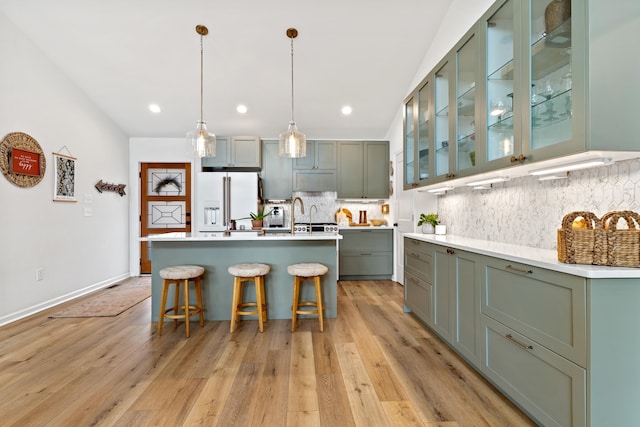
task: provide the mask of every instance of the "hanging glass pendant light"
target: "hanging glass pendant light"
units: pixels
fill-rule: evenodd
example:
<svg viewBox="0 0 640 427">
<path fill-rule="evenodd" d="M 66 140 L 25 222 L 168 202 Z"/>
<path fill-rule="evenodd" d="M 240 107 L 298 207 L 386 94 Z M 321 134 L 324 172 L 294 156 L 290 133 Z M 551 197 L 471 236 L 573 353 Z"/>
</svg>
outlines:
<svg viewBox="0 0 640 427">
<path fill-rule="evenodd" d="M 294 105 L 293 52 L 293 39 L 297 37 L 298 31 L 294 28 L 289 28 L 286 32 L 287 37 L 291 38 L 291 119 L 287 130 L 279 135 L 279 155 L 283 157 L 293 158 L 306 157 L 306 136 L 302 133 L 298 131 L 294 118 Z"/>
<path fill-rule="evenodd" d="M 195 129 L 187 133 L 187 139 L 190 143 L 195 153 L 200 157 L 213 157 L 216 153 L 216 139 L 215 134 L 207 130 L 206 123 L 203 119 L 203 37 L 208 34 L 208 30 L 206 26 L 202 25 L 196 25 L 196 31 L 200 36 L 200 118 Z"/>
</svg>

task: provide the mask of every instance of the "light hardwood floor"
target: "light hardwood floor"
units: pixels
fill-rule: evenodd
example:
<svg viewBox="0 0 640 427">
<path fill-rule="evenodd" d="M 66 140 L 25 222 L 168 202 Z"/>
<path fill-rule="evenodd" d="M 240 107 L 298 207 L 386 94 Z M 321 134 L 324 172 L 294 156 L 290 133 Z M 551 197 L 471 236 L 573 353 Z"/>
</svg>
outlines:
<svg viewBox="0 0 640 427">
<path fill-rule="evenodd" d="M 204 329 L 193 321 L 190 339 L 184 338 L 184 326 L 167 323 L 162 337 L 157 337 L 155 325 L 150 323 L 150 298 L 115 318 L 47 319 L 52 309 L 0 328 L 0 426 L 180 426 L 184 425 L 221 426 L 526 426 L 534 424 L 469 367 L 412 316 L 402 312 L 402 286 L 392 281 L 343 281 L 338 284 L 338 319 L 325 319 L 325 332 L 320 334 L 316 319 L 302 319 L 295 333 L 290 333 L 290 320 L 271 320 L 265 326 L 265 333 L 259 333 L 256 321 L 244 320 L 234 334 L 228 333 L 229 322 L 206 322 Z"/>
</svg>

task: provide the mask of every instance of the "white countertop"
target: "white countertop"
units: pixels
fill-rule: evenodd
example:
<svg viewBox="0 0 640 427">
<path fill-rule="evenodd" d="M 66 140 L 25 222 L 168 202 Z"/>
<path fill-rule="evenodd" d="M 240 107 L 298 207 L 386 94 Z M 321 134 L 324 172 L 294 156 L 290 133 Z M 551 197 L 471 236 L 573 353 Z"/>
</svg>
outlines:
<svg viewBox="0 0 640 427">
<path fill-rule="evenodd" d="M 297 233 L 292 235 L 288 232 L 283 231 L 282 233 L 268 233 L 261 235 L 256 231 L 233 231 L 229 236 L 225 236 L 223 232 L 207 232 L 195 233 L 175 232 L 152 235 L 139 239 L 142 241 L 172 241 L 176 242 L 199 241 L 245 241 L 268 240 L 289 240 L 293 241 L 304 240 L 341 240 L 342 236 L 336 233 L 315 232 L 311 234 L 307 233 Z"/>
<path fill-rule="evenodd" d="M 404 236 L 432 243 L 477 253 L 547 269 L 587 278 L 640 278 L 640 268 L 612 267 L 582 264 L 570 264 L 562 263 L 557 260 L 557 252 L 552 250 L 488 241 L 457 236 L 414 233 L 405 233 Z"/>
</svg>

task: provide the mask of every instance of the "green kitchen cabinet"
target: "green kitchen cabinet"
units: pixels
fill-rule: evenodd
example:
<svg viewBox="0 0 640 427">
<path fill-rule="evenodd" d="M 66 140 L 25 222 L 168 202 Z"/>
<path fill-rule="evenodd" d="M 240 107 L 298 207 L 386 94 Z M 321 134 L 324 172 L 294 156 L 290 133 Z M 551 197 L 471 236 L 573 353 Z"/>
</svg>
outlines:
<svg viewBox="0 0 640 427">
<path fill-rule="evenodd" d="M 260 169 L 262 161 L 261 141 L 258 136 L 216 136 L 216 157 L 202 157 L 202 167 L 221 168 L 233 168 Z"/>
<path fill-rule="evenodd" d="M 372 198 L 385 199 L 389 197 L 389 141 L 338 141 L 338 181 L 337 198 Z"/>
<path fill-rule="evenodd" d="M 341 280 L 361 280 L 365 279 L 374 280 L 378 279 L 383 280 L 391 279 L 393 272 L 393 228 L 377 228 L 369 227 L 366 228 L 341 229 L 340 233 L 343 237 L 339 244 L 339 275 Z"/>
<path fill-rule="evenodd" d="M 337 175 L 336 171 L 337 163 L 337 145 L 336 141 L 311 141 L 307 140 L 307 153 L 305 157 L 293 159 L 293 191 L 336 191 L 337 187 Z"/>
<path fill-rule="evenodd" d="M 404 306 L 412 312 L 425 323 L 431 326 L 433 323 L 433 302 L 432 298 L 433 292 L 433 278 L 434 274 L 433 255 L 433 249 L 430 244 L 404 237 Z"/>
<path fill-rule="evenodd" d="M 291 197 L 293 189 L 292 182 L 292 172 L 293 160 L 290 158 L 279 157 L 279 141 L 275 140 L 268 141 L 263 141 L 263 162 L 261 174 L 263 189 L 263 197 L 268 200 L 279 199 L 287 199 Z"/>
<path fill-rule="evenodd" d="M 530 165 L 526 171 L 522 168 L 510 173 L 515 176 L 536 170 L 534 164 L 549 160 L 565 163 L 602 158 L 626 159 L 638 157 L 637 129 L 631 117 L 640 91 L 640 81 L 633 70 L 640 70 L 640 56 L 632 54 L 637 34 L 629 22 L 640 14 L 640 6 L 627 4 L 614 6 L 604 0 L 497 0 L 405 99 L 403 132 L 405 164 L 404 189 L 443 184 L 455 179 L 494 172 L 509 176 L 511 168 Z M 427 92 L 429 112 L 425 117 L 419 110 L 421 92 Z M 421 140 L 417 134 L 423 122 L 429 137 Z M 615 66 L 617 58 L 625 58 L 624 66 Z M 428 141 L 429 149 L 424 148 L 424 141 Z"/>
</svg>

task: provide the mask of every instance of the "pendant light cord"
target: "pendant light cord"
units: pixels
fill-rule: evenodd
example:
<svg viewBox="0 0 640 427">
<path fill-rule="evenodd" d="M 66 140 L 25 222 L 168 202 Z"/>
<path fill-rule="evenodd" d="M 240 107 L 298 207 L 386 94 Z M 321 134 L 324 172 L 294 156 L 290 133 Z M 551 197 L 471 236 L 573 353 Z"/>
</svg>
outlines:
<svg viewBox="0 0 640 427">
<path fill-rule="evenodd" d="M 204 121 L 203 120 L 203 35 L 201 35 L 200 38 L 201 49 L 200 56 L 200 109 L 200 122 Z"/>
<path fill-rule="evenodd" d="M 295 123 L 294 116 L 294 69 L 293 58 L 294 54 L 293 47 L 293 37 L 291 37 L 291 115 L 292 119 L 291 121 Z"/>
</svg>

